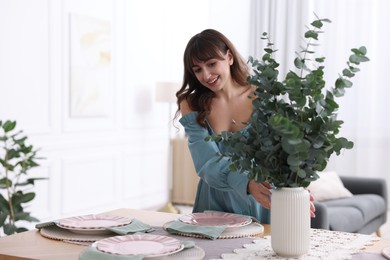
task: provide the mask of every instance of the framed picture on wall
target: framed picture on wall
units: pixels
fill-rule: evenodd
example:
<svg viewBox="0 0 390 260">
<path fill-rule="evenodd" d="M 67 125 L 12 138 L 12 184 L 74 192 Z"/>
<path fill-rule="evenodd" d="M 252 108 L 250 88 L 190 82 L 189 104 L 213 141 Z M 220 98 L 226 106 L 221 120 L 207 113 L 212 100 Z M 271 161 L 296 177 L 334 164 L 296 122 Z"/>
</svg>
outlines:
<svg viewBox="0 0 390 260">
<path fill-rule="evenodd" d="M 111 23 L 108 21 L 84 15 L 71 13 L 69 19 L 70 25 L 69 44 L 70 48 L 69 79 L 69 109 L 70 117 L 105 117 L 109 116 L 109 101 L 107 100 L 110 96 L 109 92 L 112 84 L 111 37 Z"/>
</svg>

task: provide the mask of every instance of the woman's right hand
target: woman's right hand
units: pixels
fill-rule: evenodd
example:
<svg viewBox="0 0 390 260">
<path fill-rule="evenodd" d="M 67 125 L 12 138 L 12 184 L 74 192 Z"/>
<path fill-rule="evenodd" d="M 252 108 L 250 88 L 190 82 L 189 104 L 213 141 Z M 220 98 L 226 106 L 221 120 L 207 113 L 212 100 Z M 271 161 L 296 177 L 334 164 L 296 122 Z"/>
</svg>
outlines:
<svg viewBox="0 0 390 260">
<path fill-rule="evenodd" d="M 272 194 L 270 190 L 272 187 L 268 182 L 260 182 L 260 183 L 253 180 L 250 180 L 248 184 L 247 190 L 249 194 L 251 194 L 255 199 L 258 202 L 265 208 L 270 209 L 271 205 L 271 197 L 270 199 L 271 194 Z"/>
</svg>

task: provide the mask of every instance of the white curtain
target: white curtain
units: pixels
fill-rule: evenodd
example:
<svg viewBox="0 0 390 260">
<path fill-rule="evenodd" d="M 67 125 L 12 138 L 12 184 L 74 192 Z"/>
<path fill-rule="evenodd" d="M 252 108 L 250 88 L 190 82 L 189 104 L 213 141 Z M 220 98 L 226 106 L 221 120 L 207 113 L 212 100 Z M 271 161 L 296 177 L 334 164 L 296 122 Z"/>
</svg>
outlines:
<svg viewBox="0 0 390 260">
<path fill-rule="evenodd" d="M 326 57 L 325 68 L 326 83 L 332 85 L 345 66 L 350 53 L 350 49 L 364 45 L 368 50 L 367 55 L 371 60 L 367 63 L 362 63 L 360 67 L 361 71 L 352 79 L 354 86 L 346 91 L 346 95 L 337 100 L 340 106 L 338 113 L 338 118 L 344 121 L 340 135 L 346 137 L 355 143 L 353 150 L 346 150 L 339 156 L 332 156 L 327 170 L 335 170 L 342 175 L 382 177 L 386 179 L 390 189 L 390 110 L 387 102 L 390 92 L 390 86 L 388 64 L 390 57 L 389 47 L 390 43 L 389 29 L 390 19 L 390 1 L 384 0 L 251 0 L 251 24 L 250 55 L 260 58 L 266 43 L 260 39 L 261 34 L 267 31 L 277 50 L 276 60 L 281 64 L 280 71 L 281 76 L 285 75 L 286 71 L 293 68 L 293 60 L 302 42 L 303 33 L 307 30 L 305 26 L 315 19 L 314 13 L 320 17 L 330 19 L 332 23 L 323 25 L 324 33 L 320 35 L 320 46 L 316 48 L 317 53 Z"/>
</svg>

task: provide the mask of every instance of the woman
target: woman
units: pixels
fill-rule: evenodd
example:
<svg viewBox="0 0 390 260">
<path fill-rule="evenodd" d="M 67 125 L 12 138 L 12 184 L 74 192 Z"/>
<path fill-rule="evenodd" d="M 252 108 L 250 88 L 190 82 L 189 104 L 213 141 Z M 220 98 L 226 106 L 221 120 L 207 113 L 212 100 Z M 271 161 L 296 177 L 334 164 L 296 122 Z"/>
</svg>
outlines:
<svg viewBox="0 0 390 260">
<path fill-rule="evenodd" d="M 244 135 L 252 112 L 252 99 L 247 97 L 252 96 L 255 87 L 248 84 L 249 69 L 231 42 L 222 34 L 216 30 L 208 29 L 192 37 L 186 47 L 184 54 L 184 77 L 182 87 L 177 93 L 177 99 L 178 109 L 176 117 L 181 113 L 180 122 L 184 127 L 189 143 L 189 147 L 197 173 L 200 177 L 193 212 L 202 212 L 206 210 L 213 210 L 253 216 L 263 223 L 269 223 L 270 219 L 269 212 L 270 205 L 271 185 L 266 182 L 259 183 L 248 179 L 247 174 L 241 174 L 237 172 L 230 172 L 229 167 L 230 163 L 227 158 L 220 159 L 218 152 L 224 152 L 227 148 L 220 143 L 212 142 L 207 142 L 203 139 L 213 133 L 220 133 L 224 131 L 241 131 Z"/>
</svg>

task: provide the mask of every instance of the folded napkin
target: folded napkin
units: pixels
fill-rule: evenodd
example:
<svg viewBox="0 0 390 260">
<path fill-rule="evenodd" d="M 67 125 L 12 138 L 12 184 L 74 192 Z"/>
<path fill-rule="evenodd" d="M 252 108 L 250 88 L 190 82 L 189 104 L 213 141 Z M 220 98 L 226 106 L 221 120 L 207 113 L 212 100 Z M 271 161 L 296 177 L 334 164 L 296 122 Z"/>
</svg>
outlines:
<svg viewBox="0 0 390 260">
<path fill-rule="evenodd" d="M 93 247 L 89 247 L 83 251 L 79 256 L 78 260 L 141 260 L 146 256 L 144 255 L 123 255 L 111 254 L 100 251 L 97 248 Z M 190 248 L 192 248 L 196 245 L 193 241 L 182 241 L 181 243 L 183 244 L 184 248 L 183 250 Z"/>
<path fill-rule="evenodd" d="M 189 234 L 200 235 L 213 240 L 217 239 L 223 232 L 226 228 L 225 226 L 202 226 L 187 224 L 178 220 L 167 224 L 165 227 L 167 232 L 174 234 L 182 233 Z"/>
<path fill-rule="evenodd" d="M 35 227 L 37 229 L 39 229 L 47 227 L 54 225 L 55 225 L 59 222 L 57 221 L 50 221 L 48 222 L 44 222 L 36 224 Z"/>
<path fill-rule="evenodd" d="M 79 255 L 78 260 L 128 260 L 141 260 L 146 256 L 142 255 L 134 255 L 132 256 L 124 255 L 110 254 L 100 251 L 94 247 L 89 247 L 86 249 Z"/>
<path fill-rule="evenodd" d="M 133 218 L 132 222 L 126 225 L 118 227 L 107 228 L 107 230 L 109 230 L 117 234 L 122 235 L 133 234 L 139 232 L 148 233 L 154 231 L 154 228 L 149 225 L 144 223 L 139 220 Z M 35 226 L 38 230 L 39 229 L 55 225 L 59 222 L 57 221 L 48 221 L 50 222 L 45 222 L 36 224 Z"/>
<path fill-rule="evenodd" d="M 144 223 L 139 220 L 135 219 L 133 219 L 131 223 L 127 225 L 118 227 L 107 228 L 107 230 L 109 230 L 120 235 L 124 235 L 133 234 L 139 232 L 148 233 L 154 231 L 155 229 L 149 225 Z"/>
</svg>

